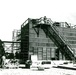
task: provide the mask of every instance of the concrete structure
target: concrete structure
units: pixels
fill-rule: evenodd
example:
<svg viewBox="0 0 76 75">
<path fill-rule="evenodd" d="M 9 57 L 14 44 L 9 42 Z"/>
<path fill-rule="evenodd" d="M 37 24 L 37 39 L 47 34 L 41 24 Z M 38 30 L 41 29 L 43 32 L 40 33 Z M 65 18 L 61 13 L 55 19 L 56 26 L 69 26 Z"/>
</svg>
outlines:
<svg viewBox="0 0 76 75">
<path fill-rule="evenodd" d="M 68 59 L 68 57 L 67 57 L 67 53 L 69 56 L 71 55 L 74 54 L 74 56 L 73 57 L 75 57 L 76 54 L 76 29 L 72 27 L 71 25 L 66 22 L 54 22 L 51 19 L 48 19 L 44 17 L 39 19 L 29 19 L 25 21 L 21 26 L 21 57 L 22 59 L 27 60 L 27 59 L 30 59 L 30 57 L 31 55 L 37 55 L 38 56 L 38 60 L 65 60 L 65 59 Z M 51 35 L 49 34 L 49 32 L 46 31 L 46 30 L 43 30 L 40 26 L 42 25 L 39 26 L 39 27 L 35 27 L 37 25 L 37 22 L 38 22 L 38 24 L 44 24 L 44 26 L 45 26 L 45 24 L 48 26 L 48 24 L 51 25 L 54 29 L 56 34 L 54 35 L 55 34 Z M 64 46 L 62 45 L 62 47 L 61 47 L 61 45 L 60 46 L 59 45 L 56 45 L 57 42 L 56 41 L 58 41 L 58 39 L 57 38 L 60 37 L 60 39 L 62 39 L 62 41 L 59 40 L 60 42 L 64 42 L 65 41 L 65 43 L 63 43 L 65 45 L 67 46 L 66 49 L 61 48 Z M 55 36 L 54 38 L 56 38 L 57 40 L 54 39 L 51 39 L 51 36 L 53 37 L 53 36 Z M 58 37 L 56 37 L 55 35 L 57 34 L 58 35 Z M 60 47 L 60 49 L 58 48 L 58 46 Z M 54 33 L 51 31 L 51 33 Z M 49 38 L 49 35 L 50 35 L 50 38 Z M 62 51 L 61 49 L 63 49 Z M 47 35 L 46 32 L 47 32 Z M 48 22 L 46 23 L 46 22 Z M 63 41 L 63 40 L 65 40 Z M 69 48 L 71 48 L 69 49 Z M 71 49 L 71 51 L 70 50 Z M 45 27 L 46 28 L 46 27 Z M 45 31 L 45 32 L 44 31 Z M 59 42 L 58 42 L 59 43 Z M 62 44 L 62 43 L 61 44 Z M 64 51 L 65 50 L 65 51 Z M 68 51 L 67 51 L 68 50 Z M 69 53 L 69 54 L 68 53 Z"/>
</svg>

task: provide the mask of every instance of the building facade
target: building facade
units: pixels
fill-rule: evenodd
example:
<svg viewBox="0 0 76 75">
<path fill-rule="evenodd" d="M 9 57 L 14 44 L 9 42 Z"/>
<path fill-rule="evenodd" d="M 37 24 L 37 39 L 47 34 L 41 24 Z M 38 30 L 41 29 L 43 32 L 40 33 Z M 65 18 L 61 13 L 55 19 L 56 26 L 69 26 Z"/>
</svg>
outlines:
<svg viewBox="0 0 76 75">
<path fill-rule="evenodd" d="M 70 47 L 71 48 L 73 53 L 74 53 L 75 56 L 76 54 L 76 29 L 71 26 L 66 22 L 53 22 L 50 20 L 49 19 L 45 20 L 45 18 L 40 18 L 42 19 L 29 19 L 22 24 L 21 27 L 21 58 L 26 60 L 30 59 L 30 56 L 33 55 L 37 55 L 38 60 L 64 60 L 68 58 L 65 57 L 65 53 L 63 49 L 63 53 L 64 52 L 63 54 L 59 49 L 58 51 L 58 46 L 54 43 L 56 43 L 56 41 L 54 42 L 51 38 L 50 39 L 48 35 L 50 34 L 47 32 L 47 35 L 41 27 L 35 28 L 36 24 L 37 25 L 36 21 L 45 25 L 46 20 L 47 22 L 47 23 L 51 24 L 55 29 L 58 35 L 59 36 L 65 41 L 66 45 Z"/>
</svg>

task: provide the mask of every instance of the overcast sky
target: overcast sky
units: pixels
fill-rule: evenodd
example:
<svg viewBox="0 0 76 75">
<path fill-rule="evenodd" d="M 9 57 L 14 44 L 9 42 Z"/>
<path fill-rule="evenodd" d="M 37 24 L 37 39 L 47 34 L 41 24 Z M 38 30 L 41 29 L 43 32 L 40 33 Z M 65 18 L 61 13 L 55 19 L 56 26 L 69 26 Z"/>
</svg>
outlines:
<svg viewBox="0 0 76 75">
<path fill-rule="evenodd" d="M 76 25 L 76 4 L 75 0 L 0 0 L 0 39 L 4 40 L 2 41 L 7 41 L 12 40 L 12 31 L 15 29 L 20 29 L 21 24 L 28 18 L 39 18 L 45 16 L 52 19 L 54 21 L 61 21 L 65 22 L 66 21 L 75 25 Z"/>
</svg>

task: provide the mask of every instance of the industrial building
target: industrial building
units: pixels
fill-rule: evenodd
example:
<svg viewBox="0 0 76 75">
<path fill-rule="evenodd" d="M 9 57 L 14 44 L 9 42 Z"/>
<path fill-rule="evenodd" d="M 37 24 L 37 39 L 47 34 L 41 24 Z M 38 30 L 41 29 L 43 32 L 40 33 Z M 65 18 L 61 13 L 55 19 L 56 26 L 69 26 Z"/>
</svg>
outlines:
<svg viewBox="0 0 76 75">
<path fill-rule="evenodd" d="M 21 50 L 20 55 L 21 53 L 21 59 L 27 60 L 31 58 L 32 55 L 37 55 L 38 60 L 67 60 L 65 59 L 70 60 L 74 60 L 76 55 L 76 29 L 73 25 L 72 27 L 71 24 L 66 23 L 68 22 L 53 22 L 50 18 L 43 17 L 36 19 L 34 19 L 28 18 L 21 26 L 21 31 L 20 36 L 17 36 L 21 38 L 20 41 L 21 39 Z"/>
<path fill-rule="evenodd" d="M 21 50 L 20 46 L 21 47 L 20 45 L 21 44 L 17 42 L 21 42 L 21 38 L 20 34 L 21 36 L 21 31 L 19 30 L 14 29 L 12 33 L 13 34 L 12 37 L 12 41 L 15 43 L 12 43 L 12 49 L 13 53 L 18 52 L 22 51 Z"/>
</svg>

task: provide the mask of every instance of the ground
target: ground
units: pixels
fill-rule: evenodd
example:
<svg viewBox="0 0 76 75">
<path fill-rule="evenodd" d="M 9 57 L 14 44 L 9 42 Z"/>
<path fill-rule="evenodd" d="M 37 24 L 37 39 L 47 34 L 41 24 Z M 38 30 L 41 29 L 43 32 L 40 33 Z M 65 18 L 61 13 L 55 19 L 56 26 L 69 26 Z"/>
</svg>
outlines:
<svg viewBox="0 0 76 75">
<path fill-rule="evenodd" d="M 18 68 L 20 69 L 0 69 L 0 75 L 76 75 L 76 70 L 71 70 L 61 69 L 55 68 L 47 69 L 43 71 L 39 71 L 34 69 L 24 69 Z"/>
</svg>

